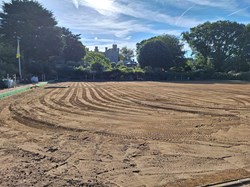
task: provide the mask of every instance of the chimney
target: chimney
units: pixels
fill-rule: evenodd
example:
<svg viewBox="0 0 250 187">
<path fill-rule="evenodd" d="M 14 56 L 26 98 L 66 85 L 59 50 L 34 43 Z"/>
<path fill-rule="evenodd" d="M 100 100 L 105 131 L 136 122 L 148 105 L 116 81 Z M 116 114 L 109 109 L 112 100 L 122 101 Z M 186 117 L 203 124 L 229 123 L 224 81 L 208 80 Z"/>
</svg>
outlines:
<svg viewBox="0 0 250 187">
<path fill-rule="evenodd" d="M 99 52 L 98 46 L 95 46 L 95 50 L 93 51 L 98 52 Z"/>
<path fill-rule="evenodd" d="M 117 50 L 117 44 L 113 44 L 113 49 L 116 50 Z"/>
</svg>

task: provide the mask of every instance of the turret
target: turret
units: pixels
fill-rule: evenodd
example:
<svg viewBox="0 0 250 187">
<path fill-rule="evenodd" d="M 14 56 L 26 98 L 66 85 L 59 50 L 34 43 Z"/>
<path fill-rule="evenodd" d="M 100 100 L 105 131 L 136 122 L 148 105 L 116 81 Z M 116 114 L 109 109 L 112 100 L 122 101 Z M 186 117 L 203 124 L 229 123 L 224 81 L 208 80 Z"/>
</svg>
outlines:
<svg viewBox="0 0 250 187">
<path fill-rule="evenodd" d="M 97 46 L 95 46 L 95 50 L 93 51 L 98 52 L 99 52 L 99 50 Z"/>
<path fill-rule="evenodd" d="M 115 50 L 116 52 L 117 48 L 117 44 L 113 44 L 113 50 Z"/>
</svg>

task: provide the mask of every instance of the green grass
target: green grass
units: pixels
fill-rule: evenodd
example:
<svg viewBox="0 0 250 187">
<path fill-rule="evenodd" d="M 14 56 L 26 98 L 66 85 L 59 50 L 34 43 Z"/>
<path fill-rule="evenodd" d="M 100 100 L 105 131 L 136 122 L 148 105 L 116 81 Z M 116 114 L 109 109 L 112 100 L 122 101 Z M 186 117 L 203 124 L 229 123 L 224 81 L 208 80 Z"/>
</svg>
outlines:
<svg viewBox="0 0 250 187">
<path fill-rule="evenodd" d="M 0 100 L 6 97 L 7 97 L 21 93 L 25 92 L 25 91 L 29 90 L 33 87 L 40 87 L 44 86 L 49 82 L 44 82 L 40 83 L 26 87 L 22 88 L 18 88 L 14 90 L 9 91 L 1 94 L 0 92 Z"/>
</svg>

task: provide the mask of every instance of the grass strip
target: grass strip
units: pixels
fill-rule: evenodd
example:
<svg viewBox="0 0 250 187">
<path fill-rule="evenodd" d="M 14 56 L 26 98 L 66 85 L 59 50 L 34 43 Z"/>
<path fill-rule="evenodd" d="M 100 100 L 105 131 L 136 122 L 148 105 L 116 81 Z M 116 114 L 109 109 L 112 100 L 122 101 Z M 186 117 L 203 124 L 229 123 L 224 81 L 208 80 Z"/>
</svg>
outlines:
<svg viewBox="0 0 250 187">
<path fill-rule="evenodd" d="M 31 88 L 36 87 L 41 87 L 46 85 L 47 84 L 49 83 L 47 82 L 43 82 L 41 83 L 40 83 L 26 87 L 20 88 L 15 89 L 4 93 L 0 93 L 0 100 L 6 97 L 7 97 L 21 93 L 31 89 Z"/>
</svg>

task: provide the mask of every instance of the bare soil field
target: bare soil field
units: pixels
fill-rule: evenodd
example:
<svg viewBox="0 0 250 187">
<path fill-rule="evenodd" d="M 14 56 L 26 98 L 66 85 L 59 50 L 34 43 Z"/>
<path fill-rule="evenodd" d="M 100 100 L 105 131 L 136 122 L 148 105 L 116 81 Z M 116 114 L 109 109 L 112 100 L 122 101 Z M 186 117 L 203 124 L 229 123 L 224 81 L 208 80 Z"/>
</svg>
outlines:
<svg viewBox="0 0 250 187">
<path fill-rule="evenodd" d="M 203 186 L 250 177 L 250 84 L 180 83 L 136 82 L 107 82 L 103 83 L 73 82 L 53 84 L 43 88 L 38 88 L 0 101 L 0 186 L 119 186 L 130 187 L 157 186 Z"/>
</svg>

